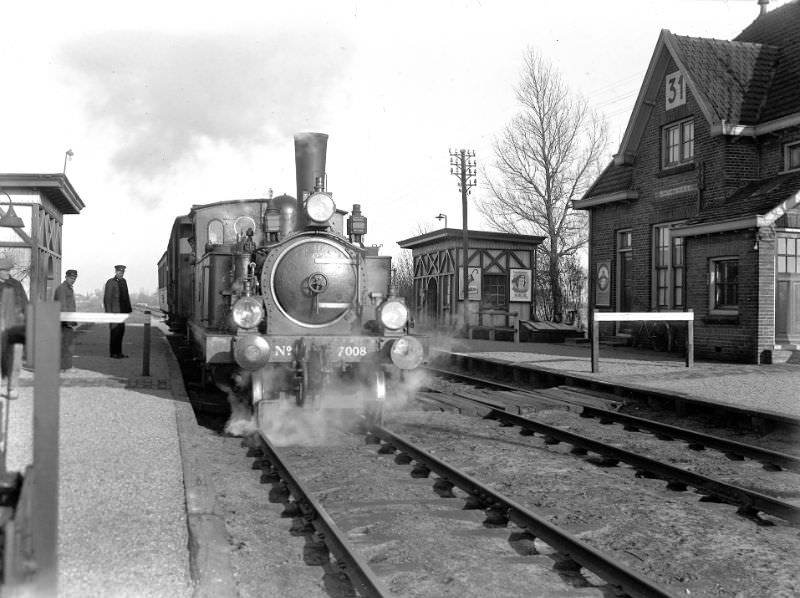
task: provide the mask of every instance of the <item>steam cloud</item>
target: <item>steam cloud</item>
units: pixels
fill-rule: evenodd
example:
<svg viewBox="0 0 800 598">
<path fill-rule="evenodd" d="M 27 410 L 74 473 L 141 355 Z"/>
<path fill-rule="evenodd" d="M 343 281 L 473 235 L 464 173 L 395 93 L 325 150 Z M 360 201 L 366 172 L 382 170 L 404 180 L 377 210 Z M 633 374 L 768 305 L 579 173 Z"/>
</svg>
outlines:
<svg viewBox="0 0 800 598">
<path fill-rule="evenodd" d="M 246 152 L 275 140 L 286 143 L 294 132 L 308 128 L 308 118 L 319 119 L 329 107 L 332 89 L 340 89 L 351 60 L 351 47 L 334 32 L 309 30 L 302 33 L 283 31 L 267 34 L 231 35 L 215 34 L 171 35 L 148 32 L 102 33 L 73 42 L 63 48 L 62 59 L 72 83 L 85 87 L 80 94 L 86 99 L 86 109 L 93 121 L 117 133 L 118 146 L 109 159 L 117 172 L 130 179 L 152 180 L 171 175 L 182 163 L 193 158 L 202 147 L 216 143 L 227 144 Z"/>
<path fill-rule="evenodd" d="M 363 386 L 355 388 L 345 385 L 332 384 L 323 390 L 315 403 L 302 407 L 297 407 L 293 400 L 265 401 L 259 407 L 258 421 L 251 413 L 249 403 L 245 398 L 234 393 L 228 394 L 233 412 L 225 427 L 227 433 L 236 436 L 245 436 L 261 430 L 275 446 L 316 446 L 328 444 L 341 432 L 352 430 L 361 420 L 363 414 L 374 405 L 374 388 Z M 402 410 L 425 382 L 426 373 L 422 371 L 406 372 L 401 381 L 395 375 L 387 386 L 387 395 L 382 406 L 384 414 Z"/>
</svg>

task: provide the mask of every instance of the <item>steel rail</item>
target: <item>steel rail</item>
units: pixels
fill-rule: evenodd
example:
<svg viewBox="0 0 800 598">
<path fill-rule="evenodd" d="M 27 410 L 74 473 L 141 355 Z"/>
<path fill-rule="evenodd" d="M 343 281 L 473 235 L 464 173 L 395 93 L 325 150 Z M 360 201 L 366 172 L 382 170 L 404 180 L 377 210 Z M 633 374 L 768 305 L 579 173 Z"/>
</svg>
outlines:
<svg viewBox="0 0 800 598">
<path fill-rule="evenodd" d="M 636 428 L 675 439 L 686 441 L 692 444 L 715 449 L 731 457 L 737 457 L 748 458 L 759 462 L 766 466 L 770 465 L 791 471 L 800 472 L 800 457 L 734 441 L 698 432 L 684 428 L 594 407 L 584 406 L 581 417 L 591 417 L 613 422 L 618 423 L 630 428 Z"/>
<path fill-rule="evenodd" d="M 680 427 L 662 423 L 601 408 L 588 406 L 579 402 L 578 406 L 582 408 L 582 416 L 598 418 L 604 423 L 610 421 L 656 434 L 717 450 L 731 457 L 743 457 L 757 461 L 766 466 L 771 465 L 794 472 L 800 472 L 800 457 L 734 441 Z M 474 379 L 481 384 L 531 395 L 538 400 L 544 400 L 554 403 L 572 403 L 567 399 L 562 399 L 512 385 L 435 368 L 427 368 L 435 373 L 459 377 L 468 380 Z M 570 392 L 581 394 L 579 389 Z M 583 395 L 590 398 L 594 395 Z"/>
<path fill-rule="evenodd" d="M 760 511 L 795 523 L 800 522 L 800 509 L 794 505 L 757 492 L 723 482 L 679 468 L 576 434 L 527 418 L 492 408 L 487 417 L 503 421 L 540 434 L 546 437 L 619 461 L 625 462 L 640 471 L 671 482 L 675 481 L 696 488 L 703 493 L 741 507 L 741 515 L 754 516 Z"/>
<path fill-rule="evenodd" d="M 632 598 L 665 598 L 674 596 L 653 582 L 631 570 L 612 558 L 584 543 L 568 532 L 550 523 L 532 511 L 497 492 L 457 469 L 450 466 L 409 441 L 380 426 L 375 426 L 369 431 L 385 442 L 388 447 L 405 454 L 423 465 L 446 481 L 478 499 L 485 505 L 496 511 L 502 511 L 507 519 L 539 538 L 556 550 L 587 569 L 592 571 L 610 584 L 621 588 Z"/>
<path fill-rule="evenodd" d="M 322 505 L 310 494 L 282 460 L 273 446 L 261 431 L 254 438 L 255 445 L 251 448 L 260 449 L 280 478 L 284 482 L 295 499 L 306 521 L 311 523 L 336 559 L 338 564 L 361 596 L 372 598 L 383 598 L 391 594 L 374 574 L 366 562 L 357 553 Z"/>
</svg>

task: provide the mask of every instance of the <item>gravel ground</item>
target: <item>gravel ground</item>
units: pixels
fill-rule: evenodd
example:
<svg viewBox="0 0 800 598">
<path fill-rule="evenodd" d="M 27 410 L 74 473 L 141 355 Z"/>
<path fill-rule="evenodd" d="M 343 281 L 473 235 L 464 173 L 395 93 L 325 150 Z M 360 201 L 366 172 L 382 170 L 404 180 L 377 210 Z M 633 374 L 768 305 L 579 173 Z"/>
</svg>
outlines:
<svg viewBox="0 0 800 598">
<path fill-rule="evenodd" d="M 552 523 L 563 526 L 595 548 L 609 552 L 677 595 L 733 598 L 790 597 L 800 593 L 800 534 L 797 527 L 775 519 L 773 527 L 763 527 L 735 515 L 735 507 L 700 502 L 694 492 L 670 492 L 661 481 L 637 479 L 628 467 L 599 468 L 569 454 L 567 446 L 545 446 L 541 439 L 520 436 L 514 428 L 502 428 L 495 422 L 445 412 L 410 410 L 390 414 L 386 426 L 431 450 L 438 457 L 491 484 L 502 493 L 536 510 Z M 590 574 L 565 580 L 555 569 L 556 555 L 537 540 L 535 555 L 515 545 L 510 534 L 514 529 L 484 530 L 479 512 L 461 510 L 460 499 L 439 499 L 433 493 L 431 480 L 411 479 L 408 465 L 395 465 L 391 456 L 381 455 L 354 432 L 330 436 L 316 446 L 287 446 L 279 449 L 299 466 L 313 490 L 395 596 L 601 596 L 601 589 L 580 585 L 600 582 Z M 239 596 L 346 596 L 334 569 L 308 564 L 308 545 L 292 531 L 292 520 L 281 517 L 282 506 L 269 501 L 271 486 L 261 484 L 238 440 L 204 430 L 199 440 L 218 489 L 219 506 L 231 537 L 231 558 Z M 797 474 L 768 473 L 753 464 L 732 463 L 710 451 L 700 454 L 686 450 L 681 444 L 655 441 L 642 434 L 632 437 L 613 426 L 600 426 L 558 410 L 537 415 L 577 433 L 593 426 L 625 448 L 648 448 L 658 457 L 701 473 L 724 475 L 730 482 L 784 495 L 784 500 L 798 500 Z"/>
</svg>

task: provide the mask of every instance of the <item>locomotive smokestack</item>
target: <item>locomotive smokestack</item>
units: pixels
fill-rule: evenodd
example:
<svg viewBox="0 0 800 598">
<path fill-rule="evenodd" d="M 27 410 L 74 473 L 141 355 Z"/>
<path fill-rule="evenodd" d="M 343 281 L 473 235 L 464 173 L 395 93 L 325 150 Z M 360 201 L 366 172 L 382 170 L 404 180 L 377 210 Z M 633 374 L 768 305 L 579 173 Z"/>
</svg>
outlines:
<svg viewBox="0 0 800 598">
<path fill-rule="evenodd" d="M 318 177 L 325 177 L 326 154 L 328 135 L 321 133 L 299 133 L 294 136 L 298 209 L 297 230 L 304 230 L 306 223 L 304 207 L 305 194 L 313 193 Z"/>
</svg>

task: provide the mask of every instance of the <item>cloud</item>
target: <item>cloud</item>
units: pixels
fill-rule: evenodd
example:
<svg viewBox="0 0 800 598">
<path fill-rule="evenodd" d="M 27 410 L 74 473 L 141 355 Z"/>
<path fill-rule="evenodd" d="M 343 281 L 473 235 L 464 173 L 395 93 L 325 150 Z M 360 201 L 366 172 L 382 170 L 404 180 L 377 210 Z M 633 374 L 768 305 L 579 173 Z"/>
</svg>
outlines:
<svg viewBox="0 0 800 598">
<path fill-rule="evenodd" d="M 107 128 L 114 138 L 109 162 L 117 173 L 131 181 L 168 178 L 178 167 L 198 157 L 201 150 L 221 143 L 245 154 L 274 141 L 284 143 L 294 133 L 305 128 L 310 117 L 321 118 L 346 96 L 354 47 L 345 36 L 330 30 L 261 34 L 223 34 L 215 33 L 182 35 L 148 32 L 111 32 L 88 35 L 64 45 L 61 52 L 65 76 L 79 89 L 88 118 L 97 126 Z"/>
</svg>

